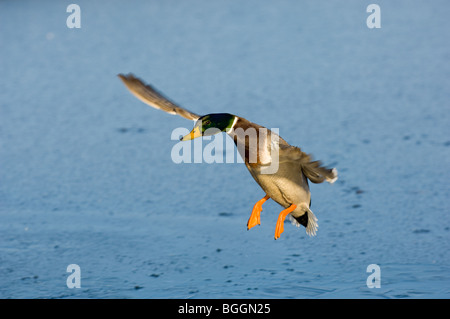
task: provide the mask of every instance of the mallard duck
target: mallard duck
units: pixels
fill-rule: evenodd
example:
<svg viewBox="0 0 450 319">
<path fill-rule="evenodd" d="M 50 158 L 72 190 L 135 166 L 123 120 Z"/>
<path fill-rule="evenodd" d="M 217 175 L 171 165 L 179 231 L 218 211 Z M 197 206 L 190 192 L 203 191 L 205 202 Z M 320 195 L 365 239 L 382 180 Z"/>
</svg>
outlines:
<svg viewBox="0 0 450 319">
<path fill-rule="evenodd" d="M 260 125 L 251 122 L 239 116 L 227 113 L 208 114 L 201 116 L 177 105 L 151 86 L 145 83 L 131 74 L 126 75 L 118 74 L 120 78 L 128 89 L 139 99 L 145 103 L 157 109 L 195 121 L 194 127 L 188 135 L 181 137 L 182 141 L 190 140 L 199 137 L 225 132 L 232 137 L 245 164 L 252 176 L 265 193 L 265 196 L 254 204 L 247 226 L 248 230 L 255 226 L 260 224 L 260 214 L 262 210 L 262 205 L 270 198 L 276 202 L 284 208 L 279 214 L 275 229 L 274 239 L 278 239 L 284 230 L 284 222 L 287 216 L 297 226 L 305 226 L 307 235 L 314 236 L 318 227 L 317 218 L 310 209 L 311 197 L 308 180 L 314 183 L 321 183 L 325 181 L 333 184 L 337 179 L 337 170 L 324 167 L 320 161 L 313 161 L 311 156 L 303 152 L 300 148 L 290 145 L 276 133 Z M 272 167 L 272 171 L 267 169 Z"/>
</svg>

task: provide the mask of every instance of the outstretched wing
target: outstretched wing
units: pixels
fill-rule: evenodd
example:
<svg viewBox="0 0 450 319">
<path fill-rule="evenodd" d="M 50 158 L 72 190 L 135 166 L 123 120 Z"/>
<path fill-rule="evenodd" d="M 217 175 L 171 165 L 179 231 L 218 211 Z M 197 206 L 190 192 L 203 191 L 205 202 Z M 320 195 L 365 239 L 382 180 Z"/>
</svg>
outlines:
<svg viewBox="0 0 450 319">
<path fill-rule="evenodd" d="M 330 169 L 326 167 L 319 161 L 313 161 L 311 155 L 304 153 L 300 148 L 290 145 L 286 143 L 280 143 L 280 151 L 279 149 L 280 162 L 286 161 L 290 162 L 294 162 L 300 165 L 302 171 L 309 180 L 314 183 L 321 183 L 325 181 L 333 183 L 337 180 L 338 176 L 336 168 Z"/>
<path fill-rule="evenodd" d="M 119 74 L 119 78 L 123 81 L 125 85 L 130 91 L 134 95 L 143 102 L 153 107 L 164 111 L 170 114 L 178 115 L 190 120 L 197 120 L 200 116 L 181 107 L 177 105 L 165 97 L 150 85 L 146 84 L 138 78 L 137 78 L 131 73 L 127 75 Z"/>
</svg>

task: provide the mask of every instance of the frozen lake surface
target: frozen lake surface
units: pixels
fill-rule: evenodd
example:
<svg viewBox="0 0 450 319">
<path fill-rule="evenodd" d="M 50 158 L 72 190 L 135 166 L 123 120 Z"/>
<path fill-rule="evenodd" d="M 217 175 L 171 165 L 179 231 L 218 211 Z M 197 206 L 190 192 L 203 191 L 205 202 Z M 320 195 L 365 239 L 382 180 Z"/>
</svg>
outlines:
<svg viewBox="0 0 450 319">
<path fill-rule="evenodd" d="M 368 29 L 366 3 L 359 1 L 108 1 L 76 1 L 81 9 L 81 29 L 69 29 L 66 25 L 68 3 L 59 1 L 0 1 L 0 269 L 0 298 L 450 298 L 450 104 L 450 57 L 449 26 L 450 6 L 448 1 L 377 1 L 381 9 L 381 29 Z M 247 231 L 246 224 L 254 203 L 265 195 L 242 164 L 174 164 L 170 153 L 177 141 L 171 140 L 172 130 L 179 127 L 192 128 L 192 122 L 154 110 L 134 98 L 115 75 L 133 72 L 188 109 L 201 114 L 220 112 L 233 113 L 270 128 L 277 128 L 284 139 L 339 170 L 340 178 L 335 184 L 312 185 L 312 209 L 320 221 L 317 236 L 310 239 L 303 229 L 287 224 L 280 240 L 273 240 L 276 219 L 282 207 L 270 200 L 264 206 L 260 226 Z M 66 267 L 76 263 L 81 269 L 81 289 L 68 289 Z M 381 288 L 367 288 L 367 268 L 372 263 L 381 268 Z"/>
</svg>

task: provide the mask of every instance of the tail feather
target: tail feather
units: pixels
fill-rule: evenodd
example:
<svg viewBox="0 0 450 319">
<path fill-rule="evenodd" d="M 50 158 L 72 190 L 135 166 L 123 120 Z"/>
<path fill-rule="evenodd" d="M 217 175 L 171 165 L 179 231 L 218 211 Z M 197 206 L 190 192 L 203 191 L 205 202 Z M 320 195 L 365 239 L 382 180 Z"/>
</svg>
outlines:
<svg viewBox="0 0 450 319">
<path fill-rule="evenodd" d="M 308 208 L 306 208 L 306 213 L 298 217 L 293 217 L 292 215 L 288 215 L 292 223 L 298 227 L 301 225 L 305 227 L 306 228 L 306 232 L 310 237 L 315 236 L 318 228 L 318 224 L 317 222 L 318 220 L 312 211 Z"/>
<path fill-rule="evenodd" d="M 299 148 L 294 146 L 289 145 L 286 141 L 280 139 L 280 145 L 279 143 L 280 151 L 279 155 L 280 157 L 280 161 L 287 161 L 294 162 L 299 164 L 303 173 L 311 182 L 316 183 L 321 183 L 325 181 L 332 183 L 337 180 L 337 170 L 334 168 L 330 169 L 324 166 L 321 161 L 314 161 L 311 155 L 304 152 Z"/>
<path fill-rule="evenodd" d="M 317 220 L 318 222 L 318 220 L 312 211 L 308 208 L 307 212 L 308 218 L 308 224 L 306 228 L 306 233 L 310 236 L 315 236 L 318 226 Z"/>
</svg>

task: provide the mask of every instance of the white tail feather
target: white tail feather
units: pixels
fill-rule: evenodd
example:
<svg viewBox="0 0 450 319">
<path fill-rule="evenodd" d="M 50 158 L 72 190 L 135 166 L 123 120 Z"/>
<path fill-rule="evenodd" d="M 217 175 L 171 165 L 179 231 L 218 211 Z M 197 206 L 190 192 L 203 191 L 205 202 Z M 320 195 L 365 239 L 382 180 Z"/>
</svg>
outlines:
<svg viewBox="0 0 450 319">
<path fill-rule="evenodd" d="M 306 228 L 306 233 L 310 236 L 315 236 L 318 226 L 317 220 L 318 222 L 318 220 L 312 211 L 308 208 L 307 210 L 308 218 L 308 224 Z"/>
</svg>

